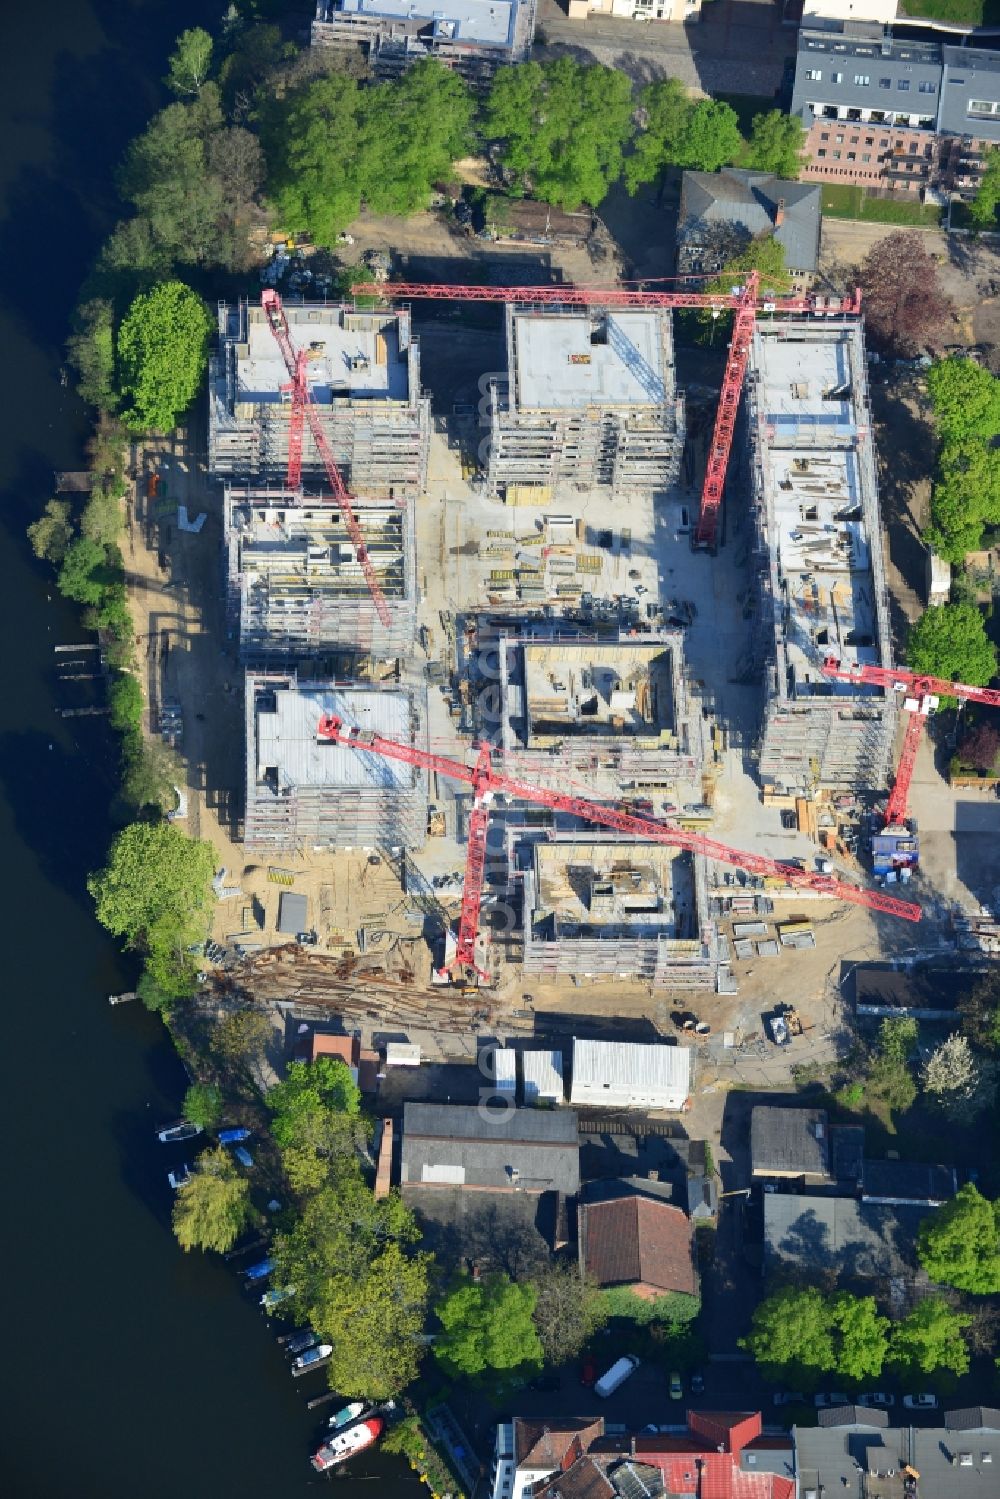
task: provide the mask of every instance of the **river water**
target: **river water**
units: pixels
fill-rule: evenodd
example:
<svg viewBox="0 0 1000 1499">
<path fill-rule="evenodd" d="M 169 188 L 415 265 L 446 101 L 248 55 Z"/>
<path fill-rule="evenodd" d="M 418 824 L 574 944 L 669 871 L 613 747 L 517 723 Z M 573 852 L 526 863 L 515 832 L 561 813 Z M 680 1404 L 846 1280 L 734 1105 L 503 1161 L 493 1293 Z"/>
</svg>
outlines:
<svg viewBox="0 0 1000 1499">
<path fill-rule="evenodd" d="M 175 1115 L 186 1079 L 158 1021 L 134 1005 L 109 1008 L 105 995 L 132 985 L 135 973 L 91 917 L 85 874 L 101 862 L 111 832 L 106 811 L 115 778 L 115 758 L 99 719 L 60 720 L 52 646 L 81 638 L 76 614 L 55 595 L 48 571 L 31 557 L 23 532 L 51 492 L 53 470 L 81 467 L 87 414 L 59 379 L 66 325 L 82 277 L 116 210 L 111 174 L 126 143 L 164 98 L 158 86 L 173 36 L 190 24 L 214 25 L 223 6 L 201 0 L 50 0 L 5 5 L 0 86 L 0 410 L 0 888 L 4 971 L 0 1095 L 3 1116 L 0 1347 L 0 1493 L 18 1499 L 278 1499 L 322 1491 L 306 1460 L 317 1427 L 254 1300 L 243 1296 L 231 1266 L 178 1250 L 169 1231 L 168 1149 L 155 1142 L 152 1126 Z M 375 1453 L 335 1485 L 343 1499 L 416 1498 L 420 1491 L 400 1461 Z"/>
</svg>

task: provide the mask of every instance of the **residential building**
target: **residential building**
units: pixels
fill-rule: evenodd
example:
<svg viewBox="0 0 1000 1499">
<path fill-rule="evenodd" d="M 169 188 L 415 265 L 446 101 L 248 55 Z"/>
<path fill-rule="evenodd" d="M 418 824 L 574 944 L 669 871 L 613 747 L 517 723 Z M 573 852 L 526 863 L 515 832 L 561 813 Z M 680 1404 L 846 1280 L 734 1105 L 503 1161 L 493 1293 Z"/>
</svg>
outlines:
<svg viewBox="0 0 1000 1499">
<path fill-rule="evenodd" d="M 690 1092 L 690 1052 L 686 1047 L 664 1044 L 645 1044 L 574 1039 L 572 1078 L 570 1101 L 575 1105 L 609 1108 L 629 1108 L 677 1111 L 685 1108 Z"/>
<path fill-rule="evenodd" d="M 523 1088 L 523 1100 L 525 1104 L 562 1104 L 565 1100 L 565 1087 L 562 1052 L 557 1050 L 526 1050 L 521 1053 Z"/>
<path fill-rule="evenodd" d="M 506 309 L 507 375 L 490 382 L 490 433 L 486 483 L 488 497 L 526 503 L 528 491 L 550 498 L 560 486 L 609 486 L 614 495 L 646 494 L 666 488 L 678 472 L 684 433 L 684 398 L 676 390 L 670 312 L 666 309 L 528 307 L 509 303 Z"/>
<path fill-rule="evenodd" d="M 346 304 L 288 302 L 284 308 L 294 348 L 306 353 L 309 388 L 324 435 L 344 481 L 353 494 L 366 499 L 415 500 L 425 487 L 430 429 L 429 398 L 421 393 L 419 347 L 406 309 L 362 310 Z M 219 306 L 219 343 L 209 365 L 209 471 L 213 477 L 230 480 L 241 486 L 282 488 L 286 482 L 292 407 L 288 372 L 263 308 L 243 301 Z M 326 469 L 308 421 L 303 430 L 302 473 L 306 489 L 327 487 Z"/>
<path fill-rule="evenodd" d="M 378 850 L 401 844 L 414 849 L 423 845 L 427 823 L 427 781 L 425 770 L 317 738 L 318 721 L 327 714 L 395 740 L 420 745 L 426 742 L 426 698 L 418 688 L 376 688 L 324 680 L 301 680 L 292 672 L 247 673 L 245 684 L 246 756 L 245 844 L 259 851 L 354 849 Z"/>
<path fill-rule="evenodd" d="M 588 1283 L 604 1289 L 624 1288 L 646 1301 L 673 1293 L 696 1297 L 698 1290 L 691 1222 L 682 1208 L 639 1190 L 598 1200 L 584 1200 L 579 1209 L 579 1253 L 581 1269 Z"/>
<path fill-rule="evenodd" d="M 564 1471 L 584 1455 L 592 1444 L 604 1436 L 604 1420 L 572 1417 L 540 1420 L 516 1416 L 512 1421 L 498 1424 L 491 1481 L 491 1499 L 525 1499 L 556 1472 Z"/>
<path fill-rule="evenodd" d="M 416 61 L 432 56 L 475 83 L 486 83 L 500 65 L 527 60 L 534 34 L 537 0 L 448 0 L 439 8 L 428 0 L 318 0 L 311 30 L 312 47 L 348 51 L 361 48 L 373 73 L 381 78 L 397 76 Z"/>
<path fill-rule="evenodd" d="M 817 27 L 834 21 L 890 25 L 896 18 L 898 0 L 804 0 L 802 11 L 802 26 Z"/>
<path fill-rule="evenodd" d="M 881 1205 L 850 1198 L 819 1195 L 809 1196 L 778 1192 L 764 1194 L 764 1270 L 795 1266 L 813 1277 L 822 1271 L 845 1281 L 880 1281 L 898 1288 L 918 1278 L 915 1248 L 917 1232 L 929 1209 L 923 1206 Z"/>
<path fill-rule="evenodd" d="M 570 20 L 586 20 L 588 15 L 599 15 L 628 19 L 645 23 L 656 21 L 690 24 L 699 21 L 701 17 L 701 0 L 568 0 L 567 14 Z"/>
<path fill-rule="evenodd" d="M 716 173 L 693 171 L 683 172 L 676 239 L 678 276 L 716 276 L 727 262 L 741 253 L 754 238 L 771 234 L 784 251 L 785 268 L 797 279 L 807 282 L 817 269 L 821 226 L 821 189 L 815 184 L 782 180 L 770 173 L 728 167 Z"/>
<path fill-rule="evenodd" d="M 813 27 L 805 23 L 799 33 L 791 113 L 800 117 L 807 129 L 805 178 L 817 181 L 860 184 L 874 191 L 917 195 L 923 191 L 974 193 L 987 147 L 1000 143 L 1000 51 L 936 41 L 915 41 L 888 28 L 846 20 Z"/>
<path fill-rule="evenodd" d="M 869 1203 L 930 1208 L 937 1207 L 954 1196 L 958 1189 L 957 1173 L 954 1167 L 898 1160 L 876 1161 L 865 1159 L 862 1166 L 861 1187 L 862 1200 Z"/>
<path fill-rule="evenodd" d="M 694 1495 L 698 1499 L 795 1499 L 796 1492 L 792 1448 L 788 1439 L 764 1437 L 762 1415 L 758 1412 L 699 1412 L 687 1411 L 687 1432 L 634 1436 L 629 1445 L 634 1458 L 658 1471 L 666 1496 Z"/>
<path fill-rule="evenodd" d="M 889 610 L 863 335 L 861 319 L 837 316 L 828 320 L 782 318 L 780 324 L 758 321 L 752 341 L 745 398 L 750 444 L 750 488 L 755 539 L 756 602 L 748 658 L 764 675 L 767 696 L 757 762 L 762 785 L 780 793 L 811 796 L 820 790 L 854 793 L 886 787 L 897 716 L 894 694 L 850 682 L 833 682 L 822 673 L 823 658 L 833 655 L 844 668 L 856 664 L 892 666 Z"/>
<path fill-rule="evenodd" d="M 405 1103 L 403 1113 L 402 1157 L 400 1182 L 404 1195 L 416 1188 L 460 1187 L 479 1192 L 514 1193 L 531 1196 L 551 1190 L 574 1197 L 579 1188 L 579 1155 L 576 1114 L 570 1110 L 544 1111 L 511 1107 L 492 1108 L 441 1104 Z"/>
<path fill-rule="evenodd" d="M 751 1168 L 753 1177 L 759 1179 L 782 1178 L 797 1179 L 805 1183 L 822 1184 L 832 1181 L 829 1159 L 829 1129 L 826 1110 L 757 1105 L 753 1108 L 751 1116 Z"/>
<path fill-rule="evenodd" d="M 1000 1467 L 1000 1411 L 977 1408 L 945 1412 L 943 1426 L 890 1425 L 887 1413 L 850 1406 L 821 1412 L 818 1427 L 793 1427 L 799 1495 L 848 1493 L 870 1499 L 935 1499 L 947 1493 L 951 1499 L 992 1499 L 997 1492 Z"/>
</svg>

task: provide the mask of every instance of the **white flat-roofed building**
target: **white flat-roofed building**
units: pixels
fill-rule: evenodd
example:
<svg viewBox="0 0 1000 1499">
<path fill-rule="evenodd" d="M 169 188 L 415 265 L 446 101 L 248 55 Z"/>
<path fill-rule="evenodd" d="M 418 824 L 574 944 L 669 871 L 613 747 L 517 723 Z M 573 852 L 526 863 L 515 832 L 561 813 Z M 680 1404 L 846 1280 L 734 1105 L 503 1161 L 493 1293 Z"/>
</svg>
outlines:
<svg viewBox="0 0 1000 1499">
<path fill-rule="evenodd" d="M 679 1046 L 573 1039 L 573 1073 L 570 1100 L 574 1106 L 655 1109 L 676 1111 L 683 1108 L 690 1094 L 690 1051 Z"/>
<path fill-rule="evenodd" d="M 486 83 L 500 65 L 527 59 L 534 32 L 537 0 L 444 0 L 440 5 L 428 0 L 317 0 L 316 16 L 311 29 L 311 46 L 341 50 L 361 48 L 373 73 L 378 77 L 394 77 L 422 58 L 433 56 L 474 83 Z"/>
<path fill-rule="evenodd" d="M 561 1051 L 534 1050 L 522 1052 L 523 1095 L 525 1103 L 547 1102 L 562 1103 L 565 1098 L 565 1087 L 563 1071 L 563 1059 Z"/>
</svg>

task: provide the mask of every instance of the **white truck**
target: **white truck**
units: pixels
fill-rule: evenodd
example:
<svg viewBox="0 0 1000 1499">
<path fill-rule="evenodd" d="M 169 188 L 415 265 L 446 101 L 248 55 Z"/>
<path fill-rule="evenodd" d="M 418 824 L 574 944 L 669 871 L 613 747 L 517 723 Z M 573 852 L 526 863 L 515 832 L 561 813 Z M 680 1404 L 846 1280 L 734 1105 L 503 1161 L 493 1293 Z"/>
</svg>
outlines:
<svg viewBox="0 0 1000 1499">
<path fill-rule="evenodd" d="M 597 1380 L 594 1386 L 594 1393 L 603 1398 L 608 1397 L 621 1386 L 640 1364 L 641 1360 L 636 1355 L 626 1355 L 616 1361 L 606 1373 Z"/>
</svg>

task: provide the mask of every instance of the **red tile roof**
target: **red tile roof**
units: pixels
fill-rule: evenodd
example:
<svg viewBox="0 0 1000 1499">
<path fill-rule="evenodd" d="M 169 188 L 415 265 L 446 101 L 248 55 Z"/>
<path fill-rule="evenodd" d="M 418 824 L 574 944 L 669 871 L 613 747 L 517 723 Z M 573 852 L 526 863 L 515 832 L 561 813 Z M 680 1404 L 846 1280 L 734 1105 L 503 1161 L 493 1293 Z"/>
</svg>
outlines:
<svg viewBox="0 0 1000 1499">
<path fill-rule="evenodd" d="M 591 1456 L 583 1456 L 564 1472 L 559 1474 L 535 1494 L 537 1499 L 618 1499 L 617 1490 L 608 1478 L 600 1461 Z"/>
<path fill-rule="evenodd" d="M 687 1438 L 664 1436 L 640 1436 L 635 1439 L 634 1448 L 636 1458 L 661 1470 L 668 1494 L 694 1495 L 696 1499 L 795 1499 L 794 1479 L 763 1471 L 744 1471 L 740 1466 L 740 1452 L 761 1436 L 762 1418 L 759 1412 L 701 1412 L 689 1411 L 687 1415 L 689 1431 Z"/>
<path fill-rule="evenodd" d="M 673 1205 L 637 1194 L 604 1202 L 587 1204 L 584 1209 L 584 1263 L 587 1276 L 599 1286 L 625 1285 L 641 1286 L 653 1294 L 680 1292 L 692 1295 L 697 1294 L 692 1248 L 691 1225 L 685 1213 Z"/>
<path fill-rule="evenodd" d="M 689 1411 L 688 1416 L 688 1426 L 692 1433 L 705 1439 L 713 1448 L 724 1447 L 725 1451 L 738 1455 L 744 1446 L 762 1433 L 762 1418 L 760 1413 L 734 1412 L 701 1412 Z"/>
<path fill-rule="evenodd" d="M 317 1033 L 313 1033 L 311 1040 L 311 1060 L 316 1060 L 319 1056 L 324 1055 L 341 1059 L 350 1067 L 358 1067 L 360 1052 L 360 1041 L 358 1037 Z"/>
<path fill-rule="evenodd" d="M 547 1421 L 519 1417 L 514 1419 L 514 1455 L 517 1466 L 550 1472 L 566 1469 L 587 1451 L 592 1442 L 604 1434 L 603 1416 L 593 1420 L 585 1418 L 555 1418 Z"/>
</svg>

